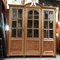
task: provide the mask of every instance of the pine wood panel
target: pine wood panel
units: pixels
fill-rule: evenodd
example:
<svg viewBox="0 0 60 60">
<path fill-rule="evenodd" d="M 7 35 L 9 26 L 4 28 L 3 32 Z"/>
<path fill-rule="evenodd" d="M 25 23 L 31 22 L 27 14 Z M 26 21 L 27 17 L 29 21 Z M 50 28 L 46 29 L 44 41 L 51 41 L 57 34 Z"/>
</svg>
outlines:
<svg viewBox="0 0 60 60">
<path fill-rule="evenodd" d="M 27 40 L 26 43 L 26 51 L 39 51 L 39 41 L 35 41 Z"/>
<path fill-rule="evenodd" d="M 22 40 L 11 40 L 11 48 L 10 46 L 11 51 L 22 51 Z"/>
<path fill-rule="evenodd" d="M 46 51 L 54 51 L 54 41 L 44 41 L 43 44 L 43 50 Z"/>
</svg>

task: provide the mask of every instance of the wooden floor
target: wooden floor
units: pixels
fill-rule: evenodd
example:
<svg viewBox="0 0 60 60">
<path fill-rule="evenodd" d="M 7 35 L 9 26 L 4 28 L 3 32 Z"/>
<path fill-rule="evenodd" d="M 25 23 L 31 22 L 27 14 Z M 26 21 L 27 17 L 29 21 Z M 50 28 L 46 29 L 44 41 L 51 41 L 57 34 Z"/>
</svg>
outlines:
<svg viewBox="0 0 60 60">
<path fill-rule="evenodd" d="M 56 57 L 24 57 L 12 58 L 14 57 L 10 58 L 6 58 L 3 60 L 60 60 L 60 55 L 56 55 Z"/>
</svg>

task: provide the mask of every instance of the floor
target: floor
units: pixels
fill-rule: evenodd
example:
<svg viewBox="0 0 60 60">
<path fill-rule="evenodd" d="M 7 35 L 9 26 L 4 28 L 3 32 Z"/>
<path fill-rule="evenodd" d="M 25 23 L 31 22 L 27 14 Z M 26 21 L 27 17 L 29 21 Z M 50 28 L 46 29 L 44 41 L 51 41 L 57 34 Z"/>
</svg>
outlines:
<svg viewBox="0 0 60 60">
<path fill-rule="evenodd" d="M 60 60 L 60 55 L 56 55 L 56 57 L 24 57 L 12 58 L 6 58 L 3 60 Z"/>
</svg>

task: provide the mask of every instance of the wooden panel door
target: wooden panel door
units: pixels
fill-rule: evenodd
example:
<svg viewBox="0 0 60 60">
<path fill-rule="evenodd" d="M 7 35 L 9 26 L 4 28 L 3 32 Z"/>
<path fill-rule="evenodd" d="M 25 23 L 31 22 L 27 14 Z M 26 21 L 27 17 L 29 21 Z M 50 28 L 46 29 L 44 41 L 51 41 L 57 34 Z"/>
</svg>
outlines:
<svg viewBox="0 0 60 60">
<path fill-rule="evenodd" d="M 56 45 L 55 40 L 56 40 L 55 37 L 55 13 L 53 9 L 43 9 L 42 14 L 43 12 L 42 19 L 42 54 L 45 55 L 55 55 L 55 49 L 56 51 L 55 43 Z"/>
<path fill-rule="evenodd" d="M 32 9 L 26 9 L 26 15 L 27 13 L 25 24 L 25 54 L 28 55 L 37 55 L 35 56 L 40 55 L 41 47 L 41 38 L 40 37 L 41 33 L 40 29 L 41 27 L 40 22 L 41 24 L 40 18 L 41 16 L 40 15 L 41 13 L 39 9 L 34 9 L 30 8 Z"/>
<path fill-rule="evenodd" d="M 24 14 L 23 9 L 21 9 L 17 7 L 18 8 L 14 7 L 16 8 L 12 7 L 10 10 L 10 21 L 9 19 L 10 27 L 10 31 L 9 35 L 10 33 L 9 38 L 9 55 L 13 56 L 17 55 L 15 56 L 20 55 L 18 56 L 23 55 L 24 45 L 23 47 L 24 43 L 24 23 L 23 19 L 24 21 L 23 16 L 23 12 Z"/>
</svg>

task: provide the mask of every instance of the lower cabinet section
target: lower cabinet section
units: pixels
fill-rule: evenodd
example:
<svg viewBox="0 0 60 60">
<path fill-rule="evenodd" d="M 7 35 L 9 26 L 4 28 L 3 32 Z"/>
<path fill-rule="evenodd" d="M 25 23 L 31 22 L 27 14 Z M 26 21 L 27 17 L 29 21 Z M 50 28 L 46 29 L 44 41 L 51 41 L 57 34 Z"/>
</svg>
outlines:
<svg viewBox="0 0 60 60">
<path fill-rule="evenodd" d="M 10 51 L 22 51 L 22 41 L 20 40 L 11 40 Z"/>
<path fill-rule="evenodd" d="M 8 56 L 56 56 L 55 45 L 54 45 L 54 41 L 44 41 L 44 42 L 41 42 L 39 40 L 35 40 L 35 41 L 34 40 L 32 41 L 30 40 L 26 40 L 25 43 L 22 42 L 22 40 L 12 40 L 10 41 L 11 43 L 10 43 L 10 48 L 9 48 L 10 50 L 8 51 Z M 25 45 L 24 45 L 25 44 Z"/>
<path fill-rule="evenodd" d="M 40 53 L 40 48 L 39 50 L 40 43 L 39 45 L 39 40 L 26 40 L 25 47 L 25 54 L 28 55 L 39 55 Z"/>
<path fill-rule="evenodd" d="M 45 56 L 51 56 L 49 55 L 54 56 L 55 56 L 56 53 L 55 48 L 54 41 L 44 41 L 43 44 L 42 55 Z"/>
</svg>

